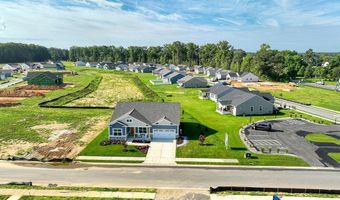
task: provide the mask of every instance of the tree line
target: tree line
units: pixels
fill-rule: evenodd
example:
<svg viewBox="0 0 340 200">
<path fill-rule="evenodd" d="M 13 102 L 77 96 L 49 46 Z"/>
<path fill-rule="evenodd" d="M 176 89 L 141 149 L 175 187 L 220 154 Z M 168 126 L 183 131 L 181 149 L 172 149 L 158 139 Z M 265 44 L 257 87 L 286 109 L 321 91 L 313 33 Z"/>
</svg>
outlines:
<svg viewBox="0 0 340 200">
<path fill-rule="evenodd" d="M 302 54 L 295 51 L 287 50 L 280 51 L 272 49 L 269 45 L 265 44 L 261 45 L 258 51 L 254 53 L 248 53 L 241 49 L 236 49 L 226 41 L 221 41 L 215 44 L 198 45 L 193 43 L 184 43 L 177 41 L 170 44 L 166 44 L 162 46 L 145 47 L 131 46 L 127 48 L 122 47 L 108 46 L 71 47 L 69 53 L 70 60 L 75 61 L 79 60 L 88 61 L 94 61 L 98 62 L 106 60 L 116 62 L 120 61 L 130 63 L 135 62 L 169 64 L 183 64 L 191 66 L 197 65 L 218 67 L 239 72 L 252 72 L 264 79 L 278 81 L 289 81 L 300 77 L 311 78 L 315 77 L 319 78 L 336 80 L 340 78 L 340 54 L 315 53 L 311 48 Z M 326 61 L 330 64 L 322 66 Z"/>
<path fill-rule="evenodd" d="M 258 75 L 263 79 L 279 81 L 288 81 L 300 77 L 311 78 L 315 77 L 323 79 L 331 79 L 335 80 L 340 78 L 340 54 L 315 53 L 311 48 L 304 53 L 288 50 L 281 51 L 273 49 L 267 44 L 261 45 L 258 51 L 254 53 L 248 53 L 241 49 L 236 49 L 227 41 L 221 41 L 215 44 L 211 43 L 203 45 L 199 45 L 192 43 L 184 43 L 177 41 L 170 44 L 166 44 L 162 46 L 152 46 L 148 47 L 132 46 L 126 48 L 122 47 L 106 46 L 72 47 L 69 49 L 47 48 L 39 45 L 12 43 L 0 43 L 0 63 L 31 62 L 40 62 L 49 60 L 58 61 L 65 60 L 76 61 L 80 60 L 93 62 L 108 61 L 116 62 L 120 61 L 128 63 L 137 62 L 167 64 L 183 64 L 191 66 L 197 65 L 218 67 L 239 72 L 252 72 Z M 322 65 L 328 61 L 328 65 Z"/>
<path fill-rule="evenodd" d="M 31 44 L 11 43 L 0 43 L 0 63 L 10 63 L 33 62 L 42 62 L 50 60 L 57 61 L 66 60 L 70 59 L 68 55 L 69 51 L 64 49 L 52 48 L 48 48 L 38 45 Z"/>
</svg>

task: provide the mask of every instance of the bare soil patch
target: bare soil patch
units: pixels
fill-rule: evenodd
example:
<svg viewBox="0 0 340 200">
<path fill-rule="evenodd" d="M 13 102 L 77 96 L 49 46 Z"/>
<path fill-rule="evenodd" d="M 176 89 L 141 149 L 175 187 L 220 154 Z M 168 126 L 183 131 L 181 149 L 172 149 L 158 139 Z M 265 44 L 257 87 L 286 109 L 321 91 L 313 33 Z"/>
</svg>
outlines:
<svg viewBox="0 0 340 200">
<path fill-rule="evenodd" d="M 267 81 L 263 82 L 257 82 L 245 83 L 236 81 L 232 81 L 231 84 L 232 85 L 235 87 L 246 87 L 257 90 L 263 90 L 268 91 L 272 90 L 279 91 L 290 91 L 294 89 L 295 87 L 292 85 L 288 83 L 272 82 Z"/>
</svg>

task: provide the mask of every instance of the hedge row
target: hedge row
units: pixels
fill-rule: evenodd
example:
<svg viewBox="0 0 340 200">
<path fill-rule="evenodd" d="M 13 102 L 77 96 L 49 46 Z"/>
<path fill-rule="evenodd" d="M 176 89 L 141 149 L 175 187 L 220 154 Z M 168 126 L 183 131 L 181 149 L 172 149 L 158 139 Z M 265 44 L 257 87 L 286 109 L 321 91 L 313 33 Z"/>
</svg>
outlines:
<svg viewBox="0 0 340 200">
<path fill-rule="evenodd" d="M 146 85 L 139 79 L 140 78 L 136 76 L 133 78 L 132 79 L 134 83 L 141 91 L 147 99 L 145 100 L 152 101 L 159 101 L 159 102 L 163 100 L 159 95 Z"/>
<path fill-rule="evenodd" d="M 82 89 L 72 93 L 47 101 L 40 103 L 39 106 L 44 107 L 51 107 L 55 106 L 59 107 L 78 99 L 82 98 L 91 93 L 95 91 L 98 87 L 102 79 L 102 77 L 100 76 L 96 76 L 86 87 Z"/>
</svg>

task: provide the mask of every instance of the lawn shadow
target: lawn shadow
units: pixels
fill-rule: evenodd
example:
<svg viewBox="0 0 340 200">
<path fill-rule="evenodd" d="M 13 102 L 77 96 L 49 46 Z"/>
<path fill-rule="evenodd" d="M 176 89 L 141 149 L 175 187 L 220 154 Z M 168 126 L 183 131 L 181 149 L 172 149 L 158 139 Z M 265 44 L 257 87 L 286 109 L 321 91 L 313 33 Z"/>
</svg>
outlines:
<svg viewBox="0 0 340 200">
<path fill-rule="evenodd" d="M 182 122 L 181 125 L 183 136 L 187 136 L 189 140 L 199 140 L 199 136 L 200 134 L 204 134 L 205 137 L 207 137 L 216 133 L 217 133 L 217 131 L 208 127 L 197 122 Z M 204 146 L 211 146 L 215 144 L 211 144 L 207 143 L 209 144 L 204 144 Z"/>
</svg>

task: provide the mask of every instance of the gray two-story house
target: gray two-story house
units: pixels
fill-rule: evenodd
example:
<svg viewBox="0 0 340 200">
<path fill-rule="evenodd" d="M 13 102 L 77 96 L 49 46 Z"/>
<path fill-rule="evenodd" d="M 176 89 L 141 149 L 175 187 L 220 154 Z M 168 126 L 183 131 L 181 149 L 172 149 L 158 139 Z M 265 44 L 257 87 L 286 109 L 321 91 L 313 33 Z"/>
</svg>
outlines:
<svg viewBox="0 0 340 200">
<path fill-rule="evenodd" d="M 167 139 L 171 140 L 175 139 L 179 136 L 180 114 L 180 103 L 148 102 L 128 102 L 126 103 L 118 103 L 113 113 L 111 121 L 108 126 L 109 138 L 111 140 L 119 140 L 126 141 L 129 139 L 137 139 L 149 141 L 153 139 Z"/>
</svg>

